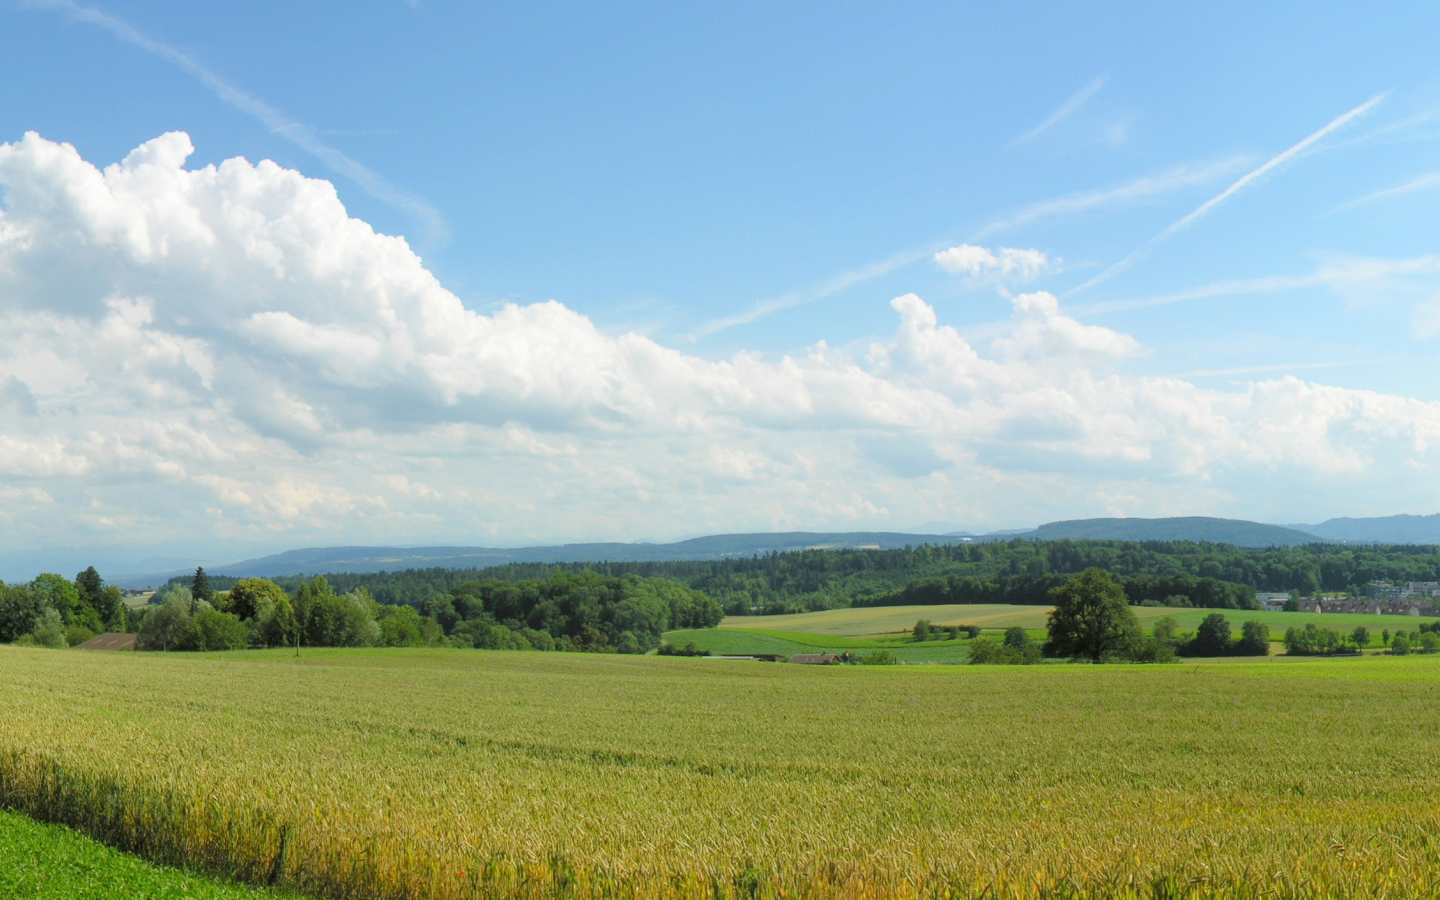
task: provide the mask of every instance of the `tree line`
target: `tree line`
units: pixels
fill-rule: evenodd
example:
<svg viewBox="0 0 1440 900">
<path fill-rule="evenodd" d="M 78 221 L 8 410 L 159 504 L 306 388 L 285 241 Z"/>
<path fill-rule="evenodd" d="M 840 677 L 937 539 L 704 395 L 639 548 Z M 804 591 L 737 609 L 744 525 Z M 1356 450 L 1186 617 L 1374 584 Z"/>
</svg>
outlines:
<svg viewBox="0 0 1440 900">
<path fill-rule="evenodd" d="M 430 596 L 419 606 L 379 603 L 363 584 L 340 593 L 325 575 L 293 582 L 293 591 L 268 578 L 213 579 L 200 568 L 187 583 L 172 579 L 144 609 L 126 612 L 118 589 L 101 590 L 101 595 L 119 605 L 108 609 L 107 630 L 133 630 L 142 650 L 187 651 L 240 649 L 248 647 L 438 647 L 640 653 L 659 647 L 661 634 L 672 629 L 714 627 L 724 615 L 717 601 L 671 580 L 583 572 L 525 581 L 471 580 Z M 57 647 L 80 642 L 64 638 L 65 621 L 45 590 L 54 585 L 47 575 L 29 584 L 0 591 L 0 639 Z M 59 622 L 62 637 L 53 640 L 49 629 L 52 618 Z"/>
<path fill-rule="evenodd" d="M 1035 602 L 1066 577 L 1096 567 L 1123 577 L 1126 594 L 1138 602 L 1210 608 L 1245 608 L 1254 591 L 1290 591 L 1307 596 L 1321 590 L 1359 595 L 1368 581 L 1440 581 L 1440 546 L 1356 546 L 1320 543 L 1298 547 L 1258 549 L 1200 542 L 1068 540 L 1042 541 L 1019 539 L 1003 542 L 919 546 L 888 550 L 801 550 L 722 560 L 598 563 L 518 563 L 480 569 L 412 569 L 396 572 L 327 574 L 330 583 L 343 594 L 364 586 L 379 603 L 420 606 L 431 596 L 472 580 L 528 581 L 590 570 L 609 577 L 634 576 L 671 579 L 716 599 L 729 615 L 796 612 L 882 603 L 912 584 L 926 582 L 925 590 L 938 591 L 937 579 L 950 591 L 955 579 L 974 578 L 959 591 L 986 602 Z M 306 576 L 291 576 L 273 579 L 292 593 Z"/>
<path fill-rule="evenodd" d="M 1154 621 L 1149 636 L 1143 633 L 1121 579 L 1096 567 L 1072 576 L 1048 592 L 1047 599 L 1054 606 L 1047 619 L 1045 642 L 1038 645 L 1023 627 L 1009 627 L 1002 639 L 984 638 L 972 641 L 968 660 L 973 664 L 1034 664 L 1046 657 L 1095 662 L 1118 661 L 1161 663 L 1184 657 L 1269 656 L 1270 628 L 1259 620 L 1244 621 L 1239 635 L 1233 635 L 1230 621 L 1221 613 L 1206 615 L 1193 634 L 1178 632 L 1176 622 L 1167 616 Z M 1290 656 L 1356 654 L 1373 643 L 1369 630 L 1361 625 L 1344 633 L 1313 624 L 1288 628 L 1283 641 Z M 1414 632 L 1383 630 L 1382 641 L 1391 655 L 1440 652 L 1440 621 L 1419 624 Z M 919 620 L 912 633 L 916 641 L 928 640 L 934 631 L 929 621 Z"/>
<path fill-rule="evenodd" d="M 27 584 L 9 585 L 0 580 L 0 642 L 16 642 L 51 647 L 74 646 L 106 631 L 126 631 L 127 619 L 123 593 L 118 587 L 106 584 L 93 566 L 77 574 L 73 581 L 54 573 L 42 573 Z"/>
<path fill-rule="evenodd" d="M 919 578 L 895 591 L 857 600 L 856 606 L 979 604 L 1048 605 L 1050 592 L 1068 581 L 1067 575 L 1051 572 L 1040 574 L 985 576 L 951 574 L 945 577 Z M 1166 575 L 1142 574 L 1115 576 L 1131 605 L 1231 609 L 1259 609 L 1254 588 L 1245 585 L 1182 573 Z"/>
</svg>

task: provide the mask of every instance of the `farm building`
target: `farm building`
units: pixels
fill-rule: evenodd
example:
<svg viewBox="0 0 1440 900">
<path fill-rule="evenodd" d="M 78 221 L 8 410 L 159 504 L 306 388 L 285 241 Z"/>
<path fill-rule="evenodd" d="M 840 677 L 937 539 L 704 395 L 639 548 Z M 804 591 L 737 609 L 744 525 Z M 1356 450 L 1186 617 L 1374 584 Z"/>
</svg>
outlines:
<svg viewBox="0 0 1440 900">
<path fill-rule="evenodd" d="M 837 655 L 828 653 L 821 654 L 798 654 L 791 657 L 788 662 L 798 664 L 823 665 L 837 664 L 841 661 Z"/>
</svg>

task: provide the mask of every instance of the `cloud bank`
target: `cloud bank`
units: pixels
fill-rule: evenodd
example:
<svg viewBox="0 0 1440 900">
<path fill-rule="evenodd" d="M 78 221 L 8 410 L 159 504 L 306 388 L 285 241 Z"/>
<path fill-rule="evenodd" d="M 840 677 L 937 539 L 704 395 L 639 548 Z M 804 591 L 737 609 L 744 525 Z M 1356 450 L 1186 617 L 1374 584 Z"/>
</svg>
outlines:
<svg viewBox="0 0 1440 900">
<path fill-rule="evenodd" d="M 1132 336 L 1068 318 L 1050 293 L 1019 294 L 1004 334 L 984 346 L 972 345 L 913 293 L 892 300 L 897 329 L 858 358 L 821 344 L 776 360 L 745 352 L 719 361 L 688 354 L 635 334 L 609 336 L 560 302 L 505 306 L 488 315 L 469 309 L 435 279 L 402 237 L 385 236 L 347 214 L 332 185 L 262 160 L 186 169 L 190 138 L 170 132 L 102 169 L 35 133 L 0 147 L 0 527 L 11 547 L 211 539 L 220 547 L 255 542 L 467 542 L 656 537 L 721 530 L 900 528 L 932 519 L 994 527 L 1083 514 L 1251 513 L 1266 503 L 1313 502 L 1316 485 L 1327 485 L 1337 502 L 1416 497 L 1440 434 L 1440 405 L 1280 378 L 1223 391 L 1126 374 L 1126 363 L 1147 353 Z M 968 265 L 1005 267 L 1003 251 Z"/>
</svg>

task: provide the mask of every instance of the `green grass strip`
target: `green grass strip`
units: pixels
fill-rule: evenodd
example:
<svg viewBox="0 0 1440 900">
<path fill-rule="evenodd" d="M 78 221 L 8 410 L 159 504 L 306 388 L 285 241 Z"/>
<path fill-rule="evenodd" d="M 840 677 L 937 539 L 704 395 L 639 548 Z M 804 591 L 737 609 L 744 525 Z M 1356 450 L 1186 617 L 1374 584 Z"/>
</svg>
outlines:
<svg viewBox="0 0 1440 900">
<path fill-rule="evenodd" d="M 282 896 L 273 892 L 226 883 L 173 868 L 155 865 L 106 846 L 63 826 L 40 823 L 18 813 L 0 810 L 0 897 L 34 900 L 229 900 L 274 900 Z"/>
</svg>

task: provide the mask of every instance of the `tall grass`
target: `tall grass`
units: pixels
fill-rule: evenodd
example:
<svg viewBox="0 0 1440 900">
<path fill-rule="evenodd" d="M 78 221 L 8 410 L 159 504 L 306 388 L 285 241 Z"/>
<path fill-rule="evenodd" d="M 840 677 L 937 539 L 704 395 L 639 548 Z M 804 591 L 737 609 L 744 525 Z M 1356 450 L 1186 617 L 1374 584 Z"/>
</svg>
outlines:
<svg viewBox="0 0 1440 900">
<path fill-rule="evenodd" d="M 1170 667 L 955 668 L 875 670 L 549 654 L 372 651 L 218 657 L 79 654 L 0 648 L 0 802 L 152 858 L 317 896 L 343 898 L 595 897 L 1429 897 L 1440 893 L 1440 811 L 1434 799 L 1440 661 L 1424 658 Z"/>
</svg>

